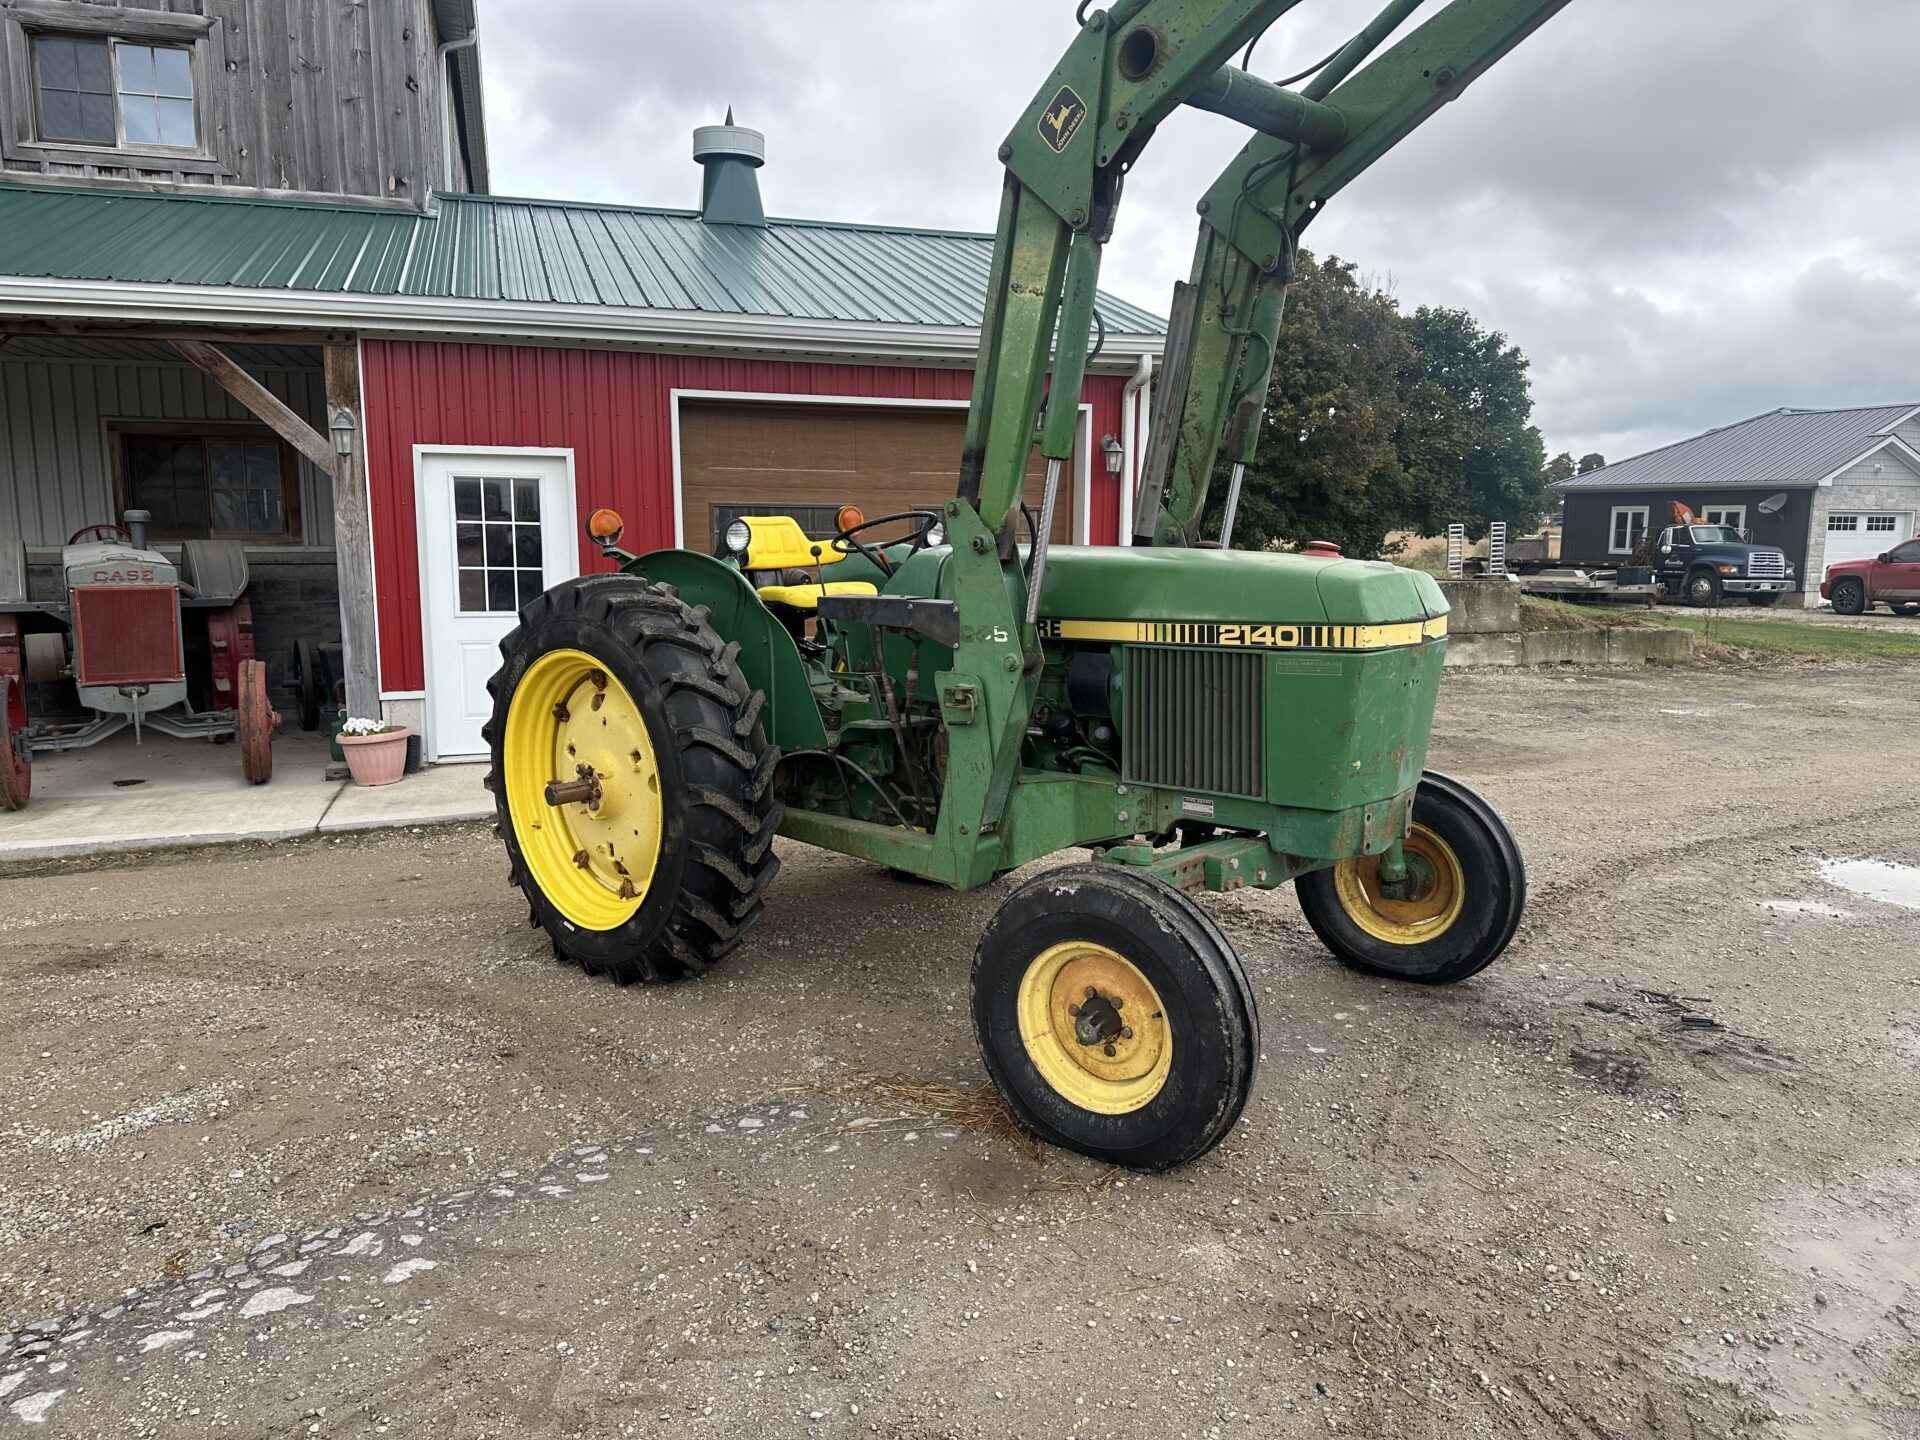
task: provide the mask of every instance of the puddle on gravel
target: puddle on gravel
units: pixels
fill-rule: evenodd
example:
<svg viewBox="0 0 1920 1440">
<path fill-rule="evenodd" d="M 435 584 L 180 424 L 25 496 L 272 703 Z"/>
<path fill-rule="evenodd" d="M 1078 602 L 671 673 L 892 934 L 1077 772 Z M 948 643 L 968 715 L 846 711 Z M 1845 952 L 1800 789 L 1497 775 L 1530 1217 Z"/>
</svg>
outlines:
<svg viewBox="0 0 1920 1440">
<path fill-rule="evenodd" d="M 1920 868 L 1877 860 L 1847 859 L 1824 861 L 1820 868 L 1821 878 L 1828 883 L 1868 898 L 1910 909 L 1920 910 Z"/>
</svg>

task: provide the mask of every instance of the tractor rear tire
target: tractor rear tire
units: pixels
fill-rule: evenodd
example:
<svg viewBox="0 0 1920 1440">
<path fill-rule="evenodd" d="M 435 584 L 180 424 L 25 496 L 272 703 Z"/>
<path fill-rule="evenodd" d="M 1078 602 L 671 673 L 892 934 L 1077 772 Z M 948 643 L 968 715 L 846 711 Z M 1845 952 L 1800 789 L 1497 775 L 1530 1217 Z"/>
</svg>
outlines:
<svg viewBox="0 0 1920 1440">
<path fill-rule="evenodd" d="M 245 659 L 238 666 L 236 727 L 240 746 L 243 776 L 249 784 L 258 785 L 268 782 L 273 774 L 272 736 L 280 721 L 268 695 L 265 663 L 256 659 Z"/>
<path fill-rule="evenodd" d="M 1527 895 L 1524 863 L 1512 832 L 1494 809 L 1464 785 L 1429 770 L 1416 792 L 1407 851 L 1426 877 L 1424 886 L 1406 899 L 1383 895 L 1378 878 L 1379 857 L 1363 857 L 1300 877 L 1295 886 L 1301 909 L 1311 928 L 1344 965 L 1370 975 L 1432 985 L 1457 983 L 1479 972 L 1502 954 L 1518 927 Z"/>
<path fill-rule="evenodd" d="M 296 691 L 298 724 L 302 732 L 315 732 L 319 727 L 322 704 L 322 674 L 317 645 L 309 639 L 302 638 L 295 642 L 291 666 L 291 677 Z"/>
<path fill-rule="evenodd" d="M 0 810 L 17 811 L 25 808 L 31 796 L 31 761 L 25 735 L 27 716 L 23 686 L 18 677 L 0 673 Z"/>
<path fill-rule="evenodd" d="M 1203 1156 L 1231 1131 L 1248 1097 L 1260 1048 L 1259 1018 L 1251 984 L 1234 949 L 1219 928 L 1189 897 L 1157 878 L 1105 863 L 1055 869 L 1023 884 L 999 908 L 979 941 L 972 968 L 971 1005 L 976 1034 L 989 1076 L 1017 1118 L 1045 1140 L 1105 1162 L 1149 1172 L 1169 1169 Z"/>
<path fill-rule="evenodd" d="M 489 684 L 494 710 L 484 731 L 492 761 L 488 780 L 513 882 L 529 901 L 531 922 L 546 931 L 558 956 L 623 984 L 668 982 L 699 975 L 732 952 L 761 915 L 764 897 L 780 866 L 771 845 L 785 812 L 771 790 L 779 749 L 768 741 L 762 718 L 765 694 L 751 688 L 737 663 L 739 645 L 721 640 L 704 608 L 685 604 L 672 588 L 627 575 L 599 575 L 565 582 L 523 606 L 519 625 L 501 643 L 503 664 Z M 547 799 L 548 784 L 592 785 L 592 801 Z"/>
</svg>

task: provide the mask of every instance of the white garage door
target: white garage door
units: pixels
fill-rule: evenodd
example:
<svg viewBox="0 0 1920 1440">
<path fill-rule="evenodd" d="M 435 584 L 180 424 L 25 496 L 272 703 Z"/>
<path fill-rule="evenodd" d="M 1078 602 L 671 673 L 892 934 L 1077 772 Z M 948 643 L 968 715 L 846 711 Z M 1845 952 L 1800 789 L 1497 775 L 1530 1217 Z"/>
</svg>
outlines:
<svg viewBox="0 0 1920 1440">
<path fill-rule="evenodd" d="M 1915 534 L 1912 512 L 1835 512 L 1828 514 L 1824 563 L 1829 566 L 1851 560 L 1872 558 Z"/>
</svg>

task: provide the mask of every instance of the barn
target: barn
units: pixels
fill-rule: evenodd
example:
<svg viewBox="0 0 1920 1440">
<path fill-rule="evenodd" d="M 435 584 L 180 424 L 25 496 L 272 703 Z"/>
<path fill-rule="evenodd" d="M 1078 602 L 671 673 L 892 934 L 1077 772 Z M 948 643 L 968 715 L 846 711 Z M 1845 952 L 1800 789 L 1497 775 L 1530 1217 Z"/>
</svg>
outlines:
<svg viewBox="0 0 1920 1440">
<path fill-rule="evenodd" d="M 439 192 L 424 207 L 178 190 L 0 184 L 0 232 L 10 237 L 0 282 L 1 537 L 24 541 L 29 571 L 46 571 L 67 531 L 117 514 L 131 492 L 168 494 L 151 467 L 239 465 L 260 477 L 249 555 L 271 583 L 260 606 L 260 652 L 283 685 L 293 645 L 304 635 L 346 635 L 351 705 L 420 729 L 429 760 L 474 757 L 497 643 L 529 593 L 605 563 L 582 549 L 581 518 L 602 505 L 623 513 L 628 548 L 711 547 L 729 519 L 745 510 L 787 512 L 818 534 L 843 502 L 879 514 L 951 495 L 991 257 L 991 236 L 765 217 L 758 186 L 764 138 L 732 124 L 696 131 L 702 205 L 681 211 Z M 1165 322 L 1114 297 L 1101 298 L 1104 339 L 1085 386 L 1070 491 L 1059 498 L 1057 540 L 1120 544 Z"/>
</svg>

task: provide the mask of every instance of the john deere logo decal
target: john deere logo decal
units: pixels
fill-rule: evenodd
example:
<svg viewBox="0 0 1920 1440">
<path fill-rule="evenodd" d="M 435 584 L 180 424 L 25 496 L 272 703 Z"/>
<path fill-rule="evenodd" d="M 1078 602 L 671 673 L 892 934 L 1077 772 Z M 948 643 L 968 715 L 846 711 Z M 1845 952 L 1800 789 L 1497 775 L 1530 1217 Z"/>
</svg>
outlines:
<svg viewBox="0 0 1920 1440">
<path fill-rule="evenodd" d="M 1062 86 L 1050 102 L 1039 123 L 1039 131 L 1046 144 L 1056 153 L 1063 152 L 1074 137 L 1087 115 L 1087 106 L 1070 86 Z"/>
</svg>

